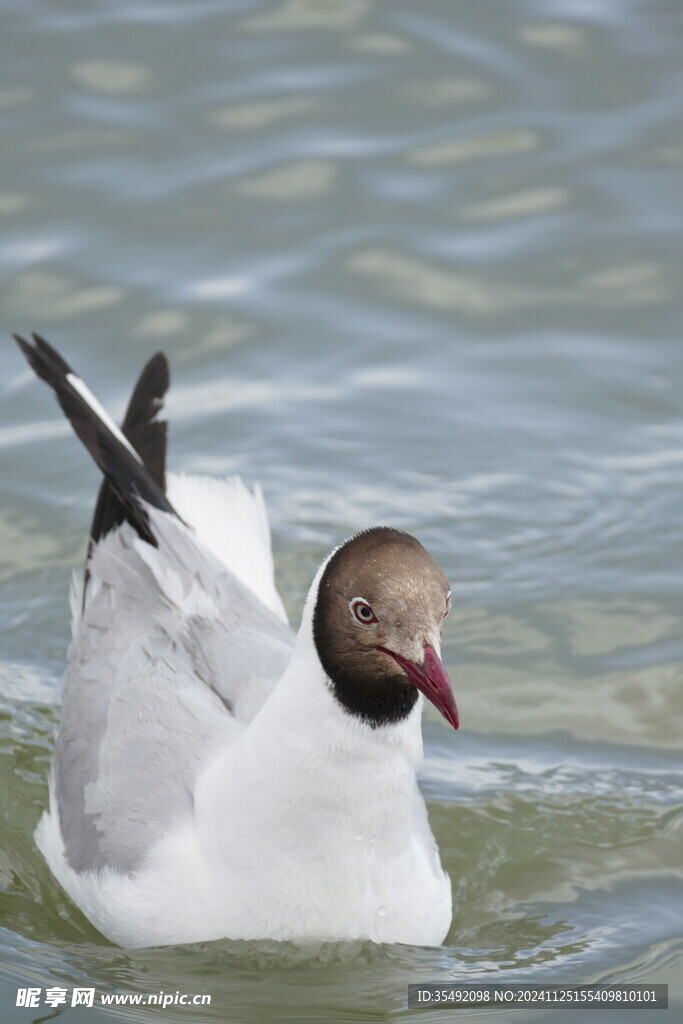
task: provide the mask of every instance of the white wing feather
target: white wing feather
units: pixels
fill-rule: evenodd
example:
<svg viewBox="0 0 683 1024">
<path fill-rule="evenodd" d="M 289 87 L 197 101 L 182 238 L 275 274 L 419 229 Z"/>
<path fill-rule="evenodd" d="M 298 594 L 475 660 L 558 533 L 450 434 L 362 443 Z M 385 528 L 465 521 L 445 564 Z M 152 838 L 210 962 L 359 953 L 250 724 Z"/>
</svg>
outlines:
<svg viewBox="0 0 683 1024">
<path fill-rule="evenodd" d="M 187 814 L 197 773 L 208 754 L 237 738 L 265 700 L 289 663 L 293 639 L 274 585 L 267 521 L 260 491 L 253 496 L 239 480 L 223 482 L 200 479 L 194 492 L 192 477 L 174 483 L 173 503 L 188 524 L 149 507 L 148 513 L 159 547 L 149 546 L 126 523 L 102 540 L 92 554 L 86 608 L 79 614 L 77 591 L 72 599 L 76 615 L 63 694 L 62 717 L 55 758 L 55 791 L 69 861 L 80 870 L 108 865 L 130 871 L 179 815 Z M 257 567 L 253 581 L 247 565 Z"/>
<path fill-rule="evenodd" d="M 232 573 L 254 593 L 265 605 L 286 623 L 288 618 L 274 583 L 274 571 L 268 515 L 262 491 L 257 483 L 252 494 L 239 477 L 223 479 L 169 473 L 167 481 L 167 493 L 171 503 L 184 521 L 192 526 L 198 540 Z"/>
</svg>

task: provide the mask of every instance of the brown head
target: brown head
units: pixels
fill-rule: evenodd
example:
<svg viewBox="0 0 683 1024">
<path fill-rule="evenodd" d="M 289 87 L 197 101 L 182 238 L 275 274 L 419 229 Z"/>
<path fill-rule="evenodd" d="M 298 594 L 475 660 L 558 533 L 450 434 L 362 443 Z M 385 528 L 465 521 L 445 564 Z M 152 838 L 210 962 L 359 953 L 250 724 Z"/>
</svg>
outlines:
<svg viewBox="0 0 683 1024">
<path fill-rule="evenodd" d="M 415 705 L 420 689 L 454 727 L 458 728 L 458 716 L 448 677 L 438 656 L 442 623 L 450 608 L 450 586 L 444 574 L 421 544 L 411 535 L 385 527 L 376 527 L 356 535 L 335 551 L 322 573 L 313 618 L 313 636 L 319 659 L 331 683 L 334 695 L 344 708 L 375 727 L 403 720 Z"/>
</svg>

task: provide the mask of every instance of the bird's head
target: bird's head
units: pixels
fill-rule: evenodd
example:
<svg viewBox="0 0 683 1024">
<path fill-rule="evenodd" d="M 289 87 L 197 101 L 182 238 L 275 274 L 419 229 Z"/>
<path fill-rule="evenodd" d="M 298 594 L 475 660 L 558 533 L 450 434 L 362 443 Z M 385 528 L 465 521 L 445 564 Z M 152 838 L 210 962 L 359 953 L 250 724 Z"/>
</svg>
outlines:
<svg viewBox="0 0 683 1024">
<path fill-rule="evenodd" d="M 420 543 L 411 535 L 382 526 L 359 533 L 333 552 L 321 575 L 313 617 L 313 634 L 318 656 L 338 701 L 349 712 L 376 726 L 399 722 L 411 712 L 420 690 L 457 730 L 458 714 L 448 676 L 439 657 L 443 622 L 451 607 L 450 585 L 443 572 Z"/>
</svg>

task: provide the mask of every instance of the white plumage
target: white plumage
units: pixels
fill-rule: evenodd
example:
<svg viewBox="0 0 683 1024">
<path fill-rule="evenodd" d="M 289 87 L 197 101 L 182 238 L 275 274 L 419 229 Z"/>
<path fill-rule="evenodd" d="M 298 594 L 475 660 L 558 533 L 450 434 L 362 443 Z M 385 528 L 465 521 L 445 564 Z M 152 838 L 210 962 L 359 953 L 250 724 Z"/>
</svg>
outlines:
<svg viewBox="0 0 683 1024">
<path fill-rule="evenodd" d="M 329 687 L 313 641 L 312 618 L 324 562 L 312 584 L 296 640 L 290 630 L 274 583 L 267 515 L 260 490 L 252 494 L 240 481 L 184 477 L 169 479 L 169 498 L 188 525 L 152 508 L 148 513 L 160 546 L 150 547 L 126 523 L 99 543 L 90 562 L 91 579 L 85 611 L 76 613 L 64 691 L 61 741 L 64 779 L 52 778 L 51 805 L 35 832 L 38 845 L 63 888 L 104 935 L 123 946 L 167 944 L 216 938 L 347 939 L 436 944 L 444 939 L 451 919 L 450 882 L 443 871 L 414 774 L 423 754 L 420 724 L 422 696 L 405 720 L 378 730 L 342 709 Z"/>
<path fill-rule="evenodd" d="M 439 657 L 442 622 L 451 605 L 448 579 L 415 538 L 384 526 L 364 531 L 336 549 L 320 567 L 310 590 L 295 638 L 275 586 L 267 512 L 260 488 L 250 492 L 240 480 L 165 475 L 166 425 L 156 419 L 169 381 L 167 361 L 160 352 L 147 362 L 135 388 L 120 430 L 58 352 L 35 334 L 31 341 L 16 339 L 33 370 L 53 388 L 61 407 L 107 479 L 96 504 L 85 584 L 72 588 L 72 633 L 50 789 L 50 807 L 36 828 L 37 843 L 62 887 L 105 936 L 127 947 L 215 939 L 352 939 L 429 944 L 442 942 L 451 919 L 450 881 L 443 871 L 415 776 L 422 754 L 420 719 L 423 693 L 456 729 L 459 718 L 448 678 Z"/>
</svg>

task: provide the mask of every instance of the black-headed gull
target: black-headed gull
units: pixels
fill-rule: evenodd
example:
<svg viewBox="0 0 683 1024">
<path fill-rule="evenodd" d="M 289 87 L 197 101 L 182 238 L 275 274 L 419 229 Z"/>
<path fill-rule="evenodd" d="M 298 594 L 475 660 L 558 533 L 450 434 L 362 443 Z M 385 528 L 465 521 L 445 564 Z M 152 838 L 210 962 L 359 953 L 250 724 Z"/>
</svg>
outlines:
<svg viewBox="0 0 683 1024">
<path fill-rule="evenodd" d="M 339 546 L 321 565 L 308 592 L 299 632 L 293 635 L 275 587 L 267 513 L 260 489 L 250 492 L 239 480 L 165 475 L 166 424 L 156 420 L 168 382 L 167 360 L 159 353 L 144 368 L 120 431 L 60 354 L 35 334 L 32 343 L 16 338 L 34 371 L 52 387 L 69 420 L 105 475 L 94 517 L 85 582 L 72 597 L 73 627 L 50 790 L 50 806 L 36 830 L 37 843 L 57 880 L 95 926 L 114 943 L 134 947 L 222 938 L 296 940 L 361 939 L 431 945 L 442 943 L 451 922 L 451 892 L 415 778 L 422 755 L 421 693 L 457 728 L 457 709 L 439 653 L 442 622 L 450 607 L 450 587 L 443 573 L 416 538 L 387 526 L 367 529 Z"/>
</svg>

